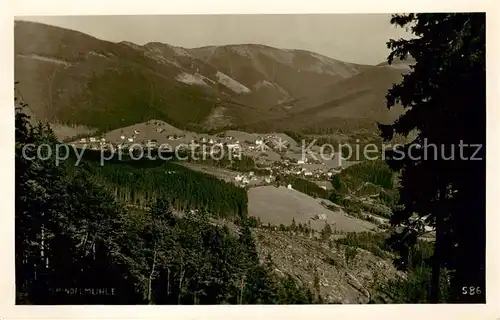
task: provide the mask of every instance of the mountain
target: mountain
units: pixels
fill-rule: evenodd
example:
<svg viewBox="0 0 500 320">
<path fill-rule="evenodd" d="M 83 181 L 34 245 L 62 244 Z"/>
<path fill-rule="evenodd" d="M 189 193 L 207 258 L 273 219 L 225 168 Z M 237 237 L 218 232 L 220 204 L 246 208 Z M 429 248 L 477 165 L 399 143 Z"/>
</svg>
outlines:
<svg viewBox="0 0 500 320">
<path fill-rule="evenodd" d="M 389 87 L 401 80 L 404 69 L 389 66 L 369 68 L 360 73 L 327 86 L 319 88 L 314 94 L 306 95 L 288 103 L 275 106 L 273 110 L 281 110 L 283 117 L 280 123 L 297 123 L 296 119 L 301 119 L 302 126 L 320 126 L 334 122 L 353 123 L 370 123 L 376 121 L 386 123 L 393 121 L 403 112 L 402 107 L 396 107 L 390 110 L 385 109 L 385 96 Z"/>
<path fill-rule="evenodd" d="M 249 104 L 271 107 L 277 104 L 312 92 L 319 86 L 325 86 L 360 73 L 365 66 L 348 63 L 332 59 L 322 55 L 308 51 L 280 49 L 258 44 L 242 44 L 238 45 L 214 46 L 191 49 L 192 54 L 210 64 L 247 87 L 251 90 L 241 100 Z"/>
<path fill-rule="evenodd" d="M 166 53 L 170 47 L 166 46 L 160 48 L 153 46 L 138 47 L 124 43 L 114 43 L 103 41 L 81 33 L 69 30 L 31 22 L 15 22 L 15 78 L 25 100 L 39 119 L 57 123 L 84 125 L 101 130 L 107 130 L 153 118 L 161 119 L 178 126 L 183 127 L 200 123 L 218 106 L 232 105 L 231 96 L 220 98 L 223 91 L 215 80 L 200 74 L 190 74 L 191 69 L 182 59 L 170 59 Z M 212 67 L 195 59 L 192 63 L 215 73 Z"/>
<path fill-rule="evenodd" d="M 80 32 L 33 22 L 15 21 L 15 80 L 19 82 L 17 89 L 37 119 L 48 122 L 70 135 L 86 131 L 107 131 L 156 118 L 182 129 L 201 131 L 226 127 L 242 127 L 251 130 L 267 131 L 283 126 L 297 131 L 307 125 L 336 126 L 343 122 L 372 123 L 389 114 L 382 103 L 387 89 L 400 78 L 403 69 L 392 66 L 370 66 L 348 63 L 303 50 L 280 49 L 256 44 L 213 46 L 189 49 L 156 42 L 139 45 L 125 41 L 118 43 L 100 40 Z"/>
</svg>

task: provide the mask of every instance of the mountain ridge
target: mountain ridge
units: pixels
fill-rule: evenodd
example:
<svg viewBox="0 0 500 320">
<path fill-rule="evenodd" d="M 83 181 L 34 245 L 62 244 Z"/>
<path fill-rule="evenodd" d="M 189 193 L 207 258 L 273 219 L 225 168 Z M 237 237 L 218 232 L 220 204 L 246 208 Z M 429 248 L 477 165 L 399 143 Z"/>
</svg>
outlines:
<svg viewBox="0 0 500 320">
<path fill-rule="evenodd" d="M 85 126 L 100 131 L 110 130 L 150 119 L 160 119 L 180 128 L 197 131 L 212 130 L 224 127 L 238 127 L 258 122 L 269 122 L 270 126 L 262 126 L 264 131 L 269 130 L 278 122 L 290 121 L 287 126 L 298 131 L 304 124 L 289 116 L 299 110 L 314 112 L 322 110 L 318 116 L 309 115 L 312 122 L 321 115 L 321 121 L 338 118 L 338 114 L 329 107 L 329 101 L 340 100 L 344 94 L 336 94 L 349 80 L 369 72 L 394 73 L 396 77 L 389 76 L 378 86 L 377 95 L 392 84 L 402 69 L 348 63 L 306 50 L 296 49 L 279 49 L 267 45 L 249 44 L 184 48 L 158 42 L 149 42 L 142 46 L 129 41 L 113 42 L 102 40 L 81 32 L 40 23 L 17 20 L 15 24 L 15 76 L 24 97 L 38 120 L 70 126 Z M 349 115 L 350 121 L 378 121 L 378 114 L 384 112 L 377 105 L 377 112 L 360 112 Z M 296 105 L 291 111 L 280 107 L 294 101 Z M 373 106 L 360 105 L 353 109 L 374 108 Z M 321 94 L 321 90 L 330 90 L 334 94 Z M 369 104 L 377 98 L 361 103 Z"/>
</svg>

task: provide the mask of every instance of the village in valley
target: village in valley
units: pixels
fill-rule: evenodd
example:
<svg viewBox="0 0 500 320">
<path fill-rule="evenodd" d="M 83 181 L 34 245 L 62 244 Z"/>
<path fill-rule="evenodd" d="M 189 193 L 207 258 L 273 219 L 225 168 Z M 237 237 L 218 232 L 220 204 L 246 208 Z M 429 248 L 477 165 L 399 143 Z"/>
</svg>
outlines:
<svg viewBox="0 0 500 320">
<path fill-rule="evenodd" d="M 77 148 L 96 150 L 104 150 L 117 154 L 129 154 L 138 157 L 150 156 L 152 152 L 178 152 L 186 157 L 180 156 L 174 159 L 193 169 L 209 173 L 241 187 L 251 187 L 275 184 L 278 176 L 291 176 L 303 178 L 317 183 L 323 190 L 331 190 L 331 177 L 353 163 L 342 158 L 339 153 L 320 154 L 320 146 L 311 146 L 308 153 L 302 150 L 308 145 L 301 141 L 296 141 L 284 133 L 264 134 L 248 133 L 240 131 L 229 130 L 213 135 L 180 130 L 162 121 L 152 120 L 146 122 L 115 130 L 104 134 L 79 138 L 70 144 Z M 233 170 L 215 165 L 219 160 L 228 160 L 233 163 L 248 161 L 252 162 L 252 166 L 247 166 L 242 170 L 233 165 Z M 283 185 L 291 189 L 292 185 L 288 183 Z"/>
</svg>

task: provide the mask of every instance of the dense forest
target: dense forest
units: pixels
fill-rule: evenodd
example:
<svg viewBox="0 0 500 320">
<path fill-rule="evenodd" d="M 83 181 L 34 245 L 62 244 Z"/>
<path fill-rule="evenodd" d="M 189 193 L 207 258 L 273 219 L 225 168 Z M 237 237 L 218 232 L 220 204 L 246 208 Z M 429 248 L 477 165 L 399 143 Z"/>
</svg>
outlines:
<svg viewBox="0 0 500 320">
<path fill-rule="evenodd" d="M 395 174 L 385 162 L 380 160 L 376 161 L 364 161 L 346 168 L 339 174 L 332 176 L 332 184 L 335 188 L 337 190 L 341 192 L 356 191 L 367 184 L 373 184 L 389 190 L 394 187 L 394 178 Z"/>
<path fill-rule="evenodd" d="M 120 160 L 116 159 L 103 165 L 96 161 L 100 156 L 100 151 L 85 150 L 83 163 L 79 165 L 89 169 L 94 181 L 102 186 L 120 202 L 140 207 L 147 207 L 150 203 L 159 199 L 171 199 L 171 205 L 177 211 L 199 210 L 210 213 L 216 216 L 228 218 L 232 220 L 238 220 L 246 217 L 247 205 L 247 195 L 245 190 L 223 181 L 211 175 L 191 170 L 181 165 L 169 161 L 144 159 L 131 161 L 125 157 Z M 77 167 L 68 165 L 68 171 L 70 175 L 78 171 Z"/>
<path fill-rule="evenodd" d="M 390 212 L 379 211 L 373 212 L 376 209 L 361 201 L 356 200 L 352 197 L 369 197 L 379 203 L 393 210 L 398 208 L 399 193 L 398 190 L 398 174 L 394 171 L 382 160 L 376 161 L 364 161 L 348 167 L 332 177 L 331 181 L 333 189 L 329 192 L 328 199 L 335 203 L 343 206 L 345 210 L 351 213 L 358 213 L 362 210 L 374 213 L 381 216 L 390 217 Z"/>
<path fill-rule="evenodd" d="M 54 155 L 42 152 L 42 157 L 36 157 L 37 146 L 44 144 L 54 147 L 58 142 L 49 127 L 43 125 L 31 126 L 22 109 L 23 102 L 17 101 L 20 106 L 16 110 L 16 183 L 15 190 L 16 304 L 184 304 L 315 303 L 317 297 L 290 276 L 281 277 L 274 274 L 270 257 L 263 263 L 259 260 L 250 228 L 244 219 L 246 199 L 237 189 L 213 181 L 201 174 L 186 171 L 169 179 L 164 168 L 134 168 L 122 163 L 132 172 L 132 178 L 125 178 L 124 169 L 114 164 L 100 168 L 89 163 L 75 167 L 73 161 L 56 165 Z M 231 232 L 227 227 L 215 225 L 208 219 L 215 214 L 239 216 L 242 227 L 236 232 Z M 145 203 L 147 198 L 150 202 L 145 208 L 127 208 L 117 201 L 116 194 Z M 219 205 L 207 201 L 207 188 L 226 201 Z M 134 196 L 135 184 L 145 190 L 153 190 L 155 185 L 162 192 Z M 189 211 L 181 216 L 172 214 L 175 208 L 189 209 L 200 208 L 195 214 Z M 121 190 L 110 185 L 113 181 L 129 187 Z M 174 188 L 184 190 L 185 195 L 180 196 Z M 184 170 L 169 164 L 169 169 Z M 184 188 L 191 188 L 187 193 Z"/>
</svg>

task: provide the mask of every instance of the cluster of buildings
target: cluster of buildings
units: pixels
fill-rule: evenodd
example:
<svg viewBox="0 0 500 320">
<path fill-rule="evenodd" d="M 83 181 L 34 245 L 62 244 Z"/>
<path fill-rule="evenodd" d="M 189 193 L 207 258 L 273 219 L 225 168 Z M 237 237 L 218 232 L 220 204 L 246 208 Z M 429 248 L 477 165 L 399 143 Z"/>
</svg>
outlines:
<svg viewBox="0 0 500 320">
<path fill-rule="evenodd" d="M 269 184 L 275 181 L 276 177 L 271 174 L 268 176 L 261 176 L 259 177 L 255 175 L 253 171 L 251 171 L 247 173 L 241 173 L 234 177 L 235 182 L 241 186 L 246 186 L 252 183 L 253 184 Z"/>
<path fill-rule="evenodd" d="M 306 178 L 318 180 L 329 180 L 334 175 L 340 173 L 342 168 L 340 167 L 337 169 L 330 168 L 323 164 L 317 165 L 311 165 L 307 167 L 303 166 L 307 164 L 307 160 L 303 161 L 299 160 L 295 163 L 293 163 L 288 160 L 283 161 L 274 163 L 271 168 L 272 172 L 276 172 L 282 175 L 289 175 Z"/>
<path fill-rule="evenodd" d="M 140 134 L 140 130 L 134 130 L 133 134 L 129 136 L 122 134 L 120 137 L 120 142 L 112 142 L 103 137 L 95 137 L 81 138 L 75 145 L 85 146 L 86 147 L 93 150 L 107 150 L 112 149 L 117 150 L 125 150 L 131 152 L 135 149 L 144 148 L 155 148 L 158 144 L 157 140 L 153 139 L 145 141 L 138 142 L 137 138 Z"/>
<path fill-rule="evenodd" d="M 255 176 L 253 172 L 249 172 L 248 174 L 238 174 L 234 179 L 236 182 L 242 185 L 248 185 L 251 181 L 255 182 L 258 180 L 256 176 Z"/>
<path fill-rule="evenodd" d="M 272 135 L 268 135 L 264 137 L 258 136 L 255 140 L 251 141 L 241 141 L 237 140 L 232 136 L 227 136 L 215 138 L 202 137 L 200 138 L 191 140 L 191 144 L 198 145 L 206 145 L 218 147 L 225 147 L 229 150 L 234 151 L 252 151 L 259 150 L 264 151 L 271 147 L 274 148 L 284 145 L 285 142 L 282 142 L 279 137 Z"/>
<path fill-rule="evenodd" d="M 233 179 L 236 184 L 243 187 L 250 185 L 263 185 L 275 183 L 277 176 L 294 176 L 317 181 L 330 181 L 333 175 L 340 173 L 340 170 L 334 169 L 325 170 L 326 168 L 322 170 L 317 169 L 315 170 L 311 170 L 304 168 L 285 166 L 275 163 L 275 165 L 266 168 L 269 172 L 269 174 L 264 176 L 256 176 L 253 171 L 246 173 L 238 173 Z M 327 190 L 327 187 L 320 185 L 321 189 Z M 292 185 L 288 185 L 288 189 L 292 189 Z"/>
<path fill-rule="evenodd" d="M 88 144 L 88 148 L 94 150 L 99 150 L 106 147 L 107 142 L 105 138 L 91 137 L 87 138 L 81 138 L 78 143 L 74 144 L 81 147 Z"/>
<path fill-rule="evenodd" d="M 112 142 L 108 141 L 103 137 L 96 137 L 80 138 L 79 143 L 91 149 L 106 149 L 119 150 L 132 153 L 134 149 L 159 148 L 159 143 L 172 142 L 170 141 L 183 140 L 179 147 L 207 152 L 207 148 L 196 149 L 202 146 L 207 146 L 209 151 L 212 146 L 212 151 L 221 150 L 237 151 L 239 155 L 247 151 L 256 151 L 265 152 L 269 150 L 278 149 L 285 151 L 280 160 L 271 160 L 267 159 L 269 176 L 256 176 L 253 172 L 241 173 L 234 177 L 234 182 L 242 186 L 258 184 L 271 184 L 276 180 L 275 176 L 294 176 L 314 180 L 330 180 L 332 176 L 340 172 L 341 168 L 333 169 L 321 162 L 316 161 L 312 159 L 302 158 L 290 149 L 290 144 L 278 136 L 271 134 L 257 136 L 241 141 L 230 135 L 219 135 L 215 136 L 207 135 L 195 135 L 187 138 L 185 134 L 175 134 L 161 135 L 166 141 L 158 141 L 154 139 L 144 140 L 145 135 L 138 130 L 134 130 L 132 134 L 125 134 L 122 132 L 118 141 Z M 156 131 L 160 133 L 163 129 L 157 123 Z"/>
<path fill-rule="evenodd" d="M 157 133 L 163 133 L 161 136 L 163 141 L 158 141 L 154 139 L 148 140 L 144 139 L 145 134 L 136 129 L 131 133 L 126 134 L 122 131 L 118 139 L 114 141 L 107 141 L 102 137 L 92 137 L 82 138 L 74 144 L 80 144 L 91 149 L 108 149 L 133 151 L 133 149 L 158 147 L 160 143 L 167 145 L 172 142 L 176 145 L 180 145 L 180 148 L 192 149 L 201 146 L 216 148 L 241 153 L 247 151 L 258 151 L 265 152 L 268 150 L 281 149 L 289 144 L 276 135 L 270 134 L 245 138 L 245 141 L 241 141 L 230 135 L 222 134 L 215 136 L 199 134 L 189 138 L 186 134 L 179 134 L 165 133 L 165 129 L 162 126 L 162 122 L 151 120 L 146 124 L 153 124 L 156 126 L 150 130 Z"/>
</svg>

